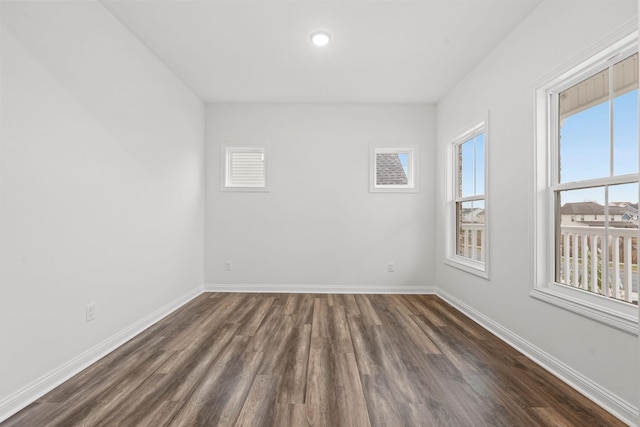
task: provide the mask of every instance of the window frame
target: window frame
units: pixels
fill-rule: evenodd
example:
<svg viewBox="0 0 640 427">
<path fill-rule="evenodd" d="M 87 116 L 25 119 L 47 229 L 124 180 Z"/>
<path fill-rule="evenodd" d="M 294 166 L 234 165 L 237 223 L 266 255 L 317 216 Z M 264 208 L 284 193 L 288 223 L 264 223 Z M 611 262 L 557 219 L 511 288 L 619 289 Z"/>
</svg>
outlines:
<svg viewBox="0 0 640 427">
<path fill-rule="evenodd" d="M 534 279 L 529 296 L 638 336 L 638 306 L 570 286 L 555 282 L 555 241 L 556 193 L 560 191 L 588 187 L 589 181 L 562 183 L 556 183 L 554 172 L 559 170 L 559 159 L 557 154 L 559 150 L 557 108 L 557 94 L 591 76 L 595 75 L 604 67 L 638 51 L 638 27 L 632 22 L 622 27 L 581 55 L 532 84 L 531 92 L 533 100 L 533 127 L 534 142 L 533 146 L 534 172 Z M 638 173 L 589 180 L 598 185 L 612 185 L 629 182 L 630 175 L 634 176 L 634 182 L 638 181 Z"/>
<path fill-rule="evenodd" d="M 412 144 L 372 144 L 370 147 L 370 165 L 369 192 L 412 193 L 419 193 L 419 152 L 418 145 Z M 407 181 L 407 185 L 381 185 L 377 184 L 377 153 L 386 154 L 384 153 L 395 154 L 408 154 Z"/>
<path fill-rule="evenodd" d="M 270 192 L 270 187 L 269 146 L 265 144 L 261 145 L 255 144 L 223 144 L 221 148 L 221 164 L 220 191 L 231 192 Z M 235 185 L 231 184 L 230 170 L 231 154 L 235 152 L 242 152 L 261 153 L 264 157 L 264 186 L 257 186 Z"/>
<path fill-rule="evenodd" d="M 475 121 L 473 125 L 469 126 L 449 143 L 447 155 L 447 189 L 448 199 L 446 216 L 447 220 L 446 251 L 445 264 L 488 280 L 491 255 L 490 232 L 489 173 L 489 147 L 490 143 L 489 126 L 489 118 L 487 113 L 481 120 Z M 484 229 L 483 242 L 484 262 L 471 259 L 457 254 L 458 226 L 456 204 L 463 201 L 484 200 Z M 469 197 L 459 197 L 456 192 L 459 185 L 459 178 L 458 147 L 468 141 L 484 133 L 484 191 L 482 197 L 475 196 Z"/>
</svg>

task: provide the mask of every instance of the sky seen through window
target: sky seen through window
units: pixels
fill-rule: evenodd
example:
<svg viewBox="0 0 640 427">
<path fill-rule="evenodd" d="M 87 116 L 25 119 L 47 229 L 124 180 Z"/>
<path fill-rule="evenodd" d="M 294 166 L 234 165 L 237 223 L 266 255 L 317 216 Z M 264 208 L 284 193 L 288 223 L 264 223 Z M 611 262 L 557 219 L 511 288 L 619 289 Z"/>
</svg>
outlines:
<svg viewBox="0 0 640 427">
<path fill-rule="evenodd" d="M 560 136 L 561 182 L 572 182 L 634 173 L 638 173 L 638 90 L 636 89 L 613 99 L 613 174 L 610 165 L 611 158 L 610 141 L 610 108 L 609 100 L 566 118 L 561 124 Z M 605 204 L 603 187 L 595 188 L 562 192 L 562 204 L 573 202 L 594 201 L 603 205 Z M 638 202 L 638 184 L 623 184 L 609 187 L 609 202 Z"/>
</svg>

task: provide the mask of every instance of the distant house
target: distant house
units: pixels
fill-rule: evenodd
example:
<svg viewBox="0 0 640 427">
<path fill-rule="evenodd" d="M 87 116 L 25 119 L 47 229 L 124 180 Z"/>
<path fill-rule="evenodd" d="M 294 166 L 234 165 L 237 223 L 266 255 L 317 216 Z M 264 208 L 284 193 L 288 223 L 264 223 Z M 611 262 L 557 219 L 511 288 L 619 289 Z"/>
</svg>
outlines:
<svg viewBox="0 0 640 427">
<path fill-rule="evenodd" d="M 471 209 L 467 208 L 463 208 L 461 214 L 461 223 L 484 223 L 485 213 L 484 209 L 480 208 L 475 208 Z"/>
<path fill-rule="evenodd" d="M 604 226 L 605 214 L 605 206 L 592 201 L 586 202 L 577 202 L 567 203 L 562 206 L 560 210 L 561 218 L 561 225 L 576 225 L 600 227 Z M 624 228 L 638 225 L 638 206 L 631 203 L 623 202 L 613 202 L 608 206 L 609 222 L 610 226 Z"/>
<path fill-rule="evenodd" d="M 481 212 L 477 213 L 476 218 L 476 222 L 484 224 L 485 222 L 485 210 L 481 208 Z"/>
<path fill-rule="evenodd" d="M 609 205 L 610 207 L 615 206 L 625 211 L 622 216 L 622 220 L 626 222 L 631 222 L 638 225 L 638 203 L 622 202 L 614 202 Z"/>
</svg>

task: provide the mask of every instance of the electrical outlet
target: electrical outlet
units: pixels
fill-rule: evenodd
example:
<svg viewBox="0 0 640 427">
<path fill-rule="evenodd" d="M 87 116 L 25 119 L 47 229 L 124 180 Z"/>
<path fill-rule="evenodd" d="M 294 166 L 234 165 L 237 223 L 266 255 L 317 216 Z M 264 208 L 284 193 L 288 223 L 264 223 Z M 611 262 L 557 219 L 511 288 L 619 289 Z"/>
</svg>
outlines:
<svg viewBox="0 0 640 427">
<path fill-rule="evenodd" d="M 95 319 L 95 303 L 91 303 L 86 306 L 86 323 Z"/>
<path fill-rule="evenodd" d="M 395 263 L 392 262 L 388 263 L 388 272 L 392 272 L 396 271 L 394 270 L 395 266 L 394 268 L 394 264 Z"/>
<path fill-rule="evenodd" d="M 225 264 L 225 271 L 231 271 L 232 269 L 232 263 L 230 261 L 226 261 Z"/>
</svg>

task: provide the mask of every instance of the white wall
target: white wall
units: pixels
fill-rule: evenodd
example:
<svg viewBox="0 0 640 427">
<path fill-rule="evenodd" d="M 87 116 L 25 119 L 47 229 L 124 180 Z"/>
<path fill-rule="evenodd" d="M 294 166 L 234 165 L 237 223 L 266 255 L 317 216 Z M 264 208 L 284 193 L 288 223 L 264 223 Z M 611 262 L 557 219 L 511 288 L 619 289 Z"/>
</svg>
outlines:
<svg viewBox="0 0 640 427">
<path fill-rule="evenodd" d="M 2 234 L 0 290 L 0 407 L 25 391 L 24 387 L 59 369 L 62 365 L 160 309 L 201 290 L 203 265 L 203 197 L 204 105 L 98 2 L 2 2 L 2 17 L 1 230 Z M 85 323 L 85 304 L 96 303 L 96 320 Z"/>
<path fill-rule="evenodd" d="M 636 1 L 616 2 L 571 2 L 545 1 L 438 104 L 437 109 L 437 241 L 436 284 L 455 297 L 576 371 L 633 407 L 638 403 L 638 364 L 637 337 L 531 298 L 529 293 L 533 285 L 533 152 L 531 83 L 572 59 L 636 14 Z M 445 249 L 444 237 L 445 169 L 446 149 L 449 142 L 469 124 L 489 112 L 490 133 L 489 150 L 490 171 L 489 186 L 491 201 L 491 279 L 486 281 L 443 264 Z"/>
<path fill-rule="evenodd" d="M 320 289 L 379 290 L 424 289 L 432 274 L 433 237 L 434 157 L 434 107 L 419 105 L 211 105 L 207 107 L 205 281 L 211 289 L 220 289 L 222 285 L 231 285 L 229 289 L 259 289 L 259 285 L 269 285 L 269 289 L 308 291 Z M 420 193 L 368 193 L 369 147 L 373 143 L 391 143 L 420 144 Z M 271 166 L 271 191 L 267 193 L 237 193 L 220 191 L 220 165 L 221 143 L 238 143 L 270 144 Z M 387 262 L 395 262 L 396 272 L 387 273 Z M 224 261 L 232 261 L 233 271 L 224 271 Z"/>
<path fill-rule="evenodd" d="M 202 227 L 204 114 L 202 103 L 97 2 L 2 2 L 2 112 L 0 156 L 0 405 L 32 383 L 171 302 L 197 291 L 203 281 L 211 287 L 254 288 L 265 285 L 303 291 L 325 289 L 405 291 L 435 284 L 630 403 L 638 402 L 637 338 L 528 297 L 532 284 L 532 182 L 529 83 L 581 51 L 637 12 L 635 2 L 566 3 L 546 1 L 438 105 L 437 114 L 431 105 L 210 105 L 206 117 L 206 230 Z M 479 279 L 444 265 L 444 167 L 447 141 L 489 110 L 491 130 L 492 280 Z M 369 144 L 386 142 L 420 144 L 420 194 L 368 193 Z M 220 144 L 227 142 L 270 143 L 273 188 L 270 193 L 220 193 Z M 89 301 L 97 304 L 97 319 L 86 324 L 84 309 Z M 396 273 L 387 273 L 387 262 L 395 262 Z M 224 271 L 224 261 L 233 262 L 233 271 Z"/>
</svg>

